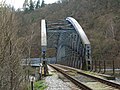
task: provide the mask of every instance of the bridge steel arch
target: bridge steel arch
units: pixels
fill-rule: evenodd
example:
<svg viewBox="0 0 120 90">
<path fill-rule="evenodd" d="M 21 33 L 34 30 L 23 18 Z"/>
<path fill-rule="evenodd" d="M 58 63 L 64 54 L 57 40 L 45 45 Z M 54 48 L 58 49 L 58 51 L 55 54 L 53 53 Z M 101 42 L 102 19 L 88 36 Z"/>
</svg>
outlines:
<svg viewBox="0 0 120 90">
<path fill-rule="evenodd" d="M 85 33 L 82 28 L 79 24 L 75 19 L 71 17 L 68 17 L 64 20 L 55 20 L 51 21 L 51 20 L 46 21 L 46 34 L 47 36 L 45 37 L 47 41 L 47 48 L 55 48 L 56 50 L 56 63 L 59 64 L 70 66 L 75 68 L 79 68 L 85 70 L 90 70 L 91 68 L 91 60 L 92 62 L 91 55 L 91 46 L 89 41 Z"/>
<path fill-rule="evenodd" d="M 89 69 L 91 68 L 90 64 L 91 66 L 91 47 L 90 42 L 87 37 L 87 36 L 82 28 L 79 24 L 75 19 L 71 17 L 67 17 L 66 20 L 72 24 L 80 38 L 81 42 L 81 43 L 83 46 L 82 45 L 83 53 L 82 51 L 83 55 L 83 58 L 84 56 L 83 61 L 84 62 L 80 63 L 85 65 L 81 67 L 84 69 Z M 84 66 L 85 66 L 85 67 L 84 68 Z M 86 68 L 86 67 L 87 67 L 88 68 Z"/>
</svg>

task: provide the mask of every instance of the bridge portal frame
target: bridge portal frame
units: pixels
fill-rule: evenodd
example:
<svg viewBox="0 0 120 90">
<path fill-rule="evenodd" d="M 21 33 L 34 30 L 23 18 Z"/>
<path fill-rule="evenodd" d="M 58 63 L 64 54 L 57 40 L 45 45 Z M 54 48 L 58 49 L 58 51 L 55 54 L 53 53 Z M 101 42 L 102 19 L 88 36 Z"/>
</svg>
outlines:
<svg viewBox="0 0 120 90">
<path fill-rule="evenodd" d="M 91 60 L 92 62 L 91 55 L 91 46 L 89 41 L 85 33 L 82 28 L 79 24 L 75 19 L 71 17 L 67 17 L 66 20 L 68 22 L 73 26 L 75 30 L 71 30 L 73 31 L 71 32 L 76 31 L 77 34 L 72 37 L 73 38 L 75 38 L 76 40 L 76 41 L 73 40 L 75 39 L 70 39 L 73 41 L 75 42 L 72 42 L 71 44 L 73 49 L 72 54 L 73 55 L 70 61 L 73 62 L 74 66 L 77 65 L 75 61 L 76 61 L 76 56 L 77 55 L 78 56 L 77 58 L 78 60 L 80 56 L 78 55 L 80 51 L 80 53 L 82 58 L 82 63 L 80 60 L 79 64 L 80 63 L 85 65 L 82 65 L 82 69 L 86 70 L 90 70 L 91 66 Z M 67 47 L 62 44 L 58 44 L 62 42 L 58 42 L 61 41 L 60 39 L 62 39 L 61 36 L 62 38 L 62 34 L 66 32 L 67 34 L 67 30 L 65 31 L 66 30 L 61 30 L 61 27 L 60 30 L 56 30 L 56 27 L 54 31 L 54 28 L 50 28 L 51 31 L 47 30 L 47 26 L 45 20 L 41 20 L 41 42 L 42 52 L 45 51 L 46 53 L 47 43 L 47 34 L 46 34 L 47 32 L 52 33 L 63 33 L 58 36 L 60 36 L 58 41 L 57 51 L 57 56 L 58 56 L 62 58 L 62 57 L 61 55 L 65 54 L 60 52 L 65 52 L 65 49 L 62 49 L 63 46 L 63 48 Z M 76 53 L 76 50 L 75 52 L 74 47 L 77 47 L 77 54 Z M 80 50 L 79 52 L 79 45 L 81 46 L 80 48 L 82 48 L 81 52 Z M 78 44 L 77 42 L 79 36 L 80 39 L 80 40 Z M 60 53 L 62 54 L 60 55 L 58 55 Z M 71 31 L 70 29 L 69 33 Z M 60 59 L 58 57 L 56 58 Z"/>
</svg>

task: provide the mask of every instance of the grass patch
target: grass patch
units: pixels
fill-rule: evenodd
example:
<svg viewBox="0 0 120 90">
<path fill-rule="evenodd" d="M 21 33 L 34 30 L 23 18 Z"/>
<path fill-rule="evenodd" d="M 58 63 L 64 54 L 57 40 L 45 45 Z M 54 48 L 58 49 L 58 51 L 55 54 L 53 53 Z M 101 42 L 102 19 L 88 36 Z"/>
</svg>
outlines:
<svg viewBox="0 0 120 90">
<path fill-rule="evenodd" d="M 34 90 L 43 90 L 48 87 L 46 86 L 48 85 L 46 85 L 44 80 L 40 80 L 42 81 L 38 81 L 34 83 Z"/>
<path fill-rule="evenodd" d="M 45 76 L 52 76 L 54 74 L 48 74 Z"/>
</svg>

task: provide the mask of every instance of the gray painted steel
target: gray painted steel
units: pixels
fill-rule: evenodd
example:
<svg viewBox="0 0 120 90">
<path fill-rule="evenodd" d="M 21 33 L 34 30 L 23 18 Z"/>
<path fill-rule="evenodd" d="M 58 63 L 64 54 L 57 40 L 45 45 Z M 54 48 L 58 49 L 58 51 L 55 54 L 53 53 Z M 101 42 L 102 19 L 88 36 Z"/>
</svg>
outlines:
<svg viewBox="0 0 120 90">
<path fill-rule="evenodd" d="M 83 69 L 86 70 L 90 70 L 91 60 L 91 46 L 89 41 L 85 33 L 82 28 L 79 24 L 74 18 L 70 17 L 69 17 L 65 19 L 67 20 L 53 21 L 47 21 L 47 23 L 45 23 L 45 20 L 42 20 L 41 23 L 41 43 L 42 51 L 46 51 L 46 48 L 52 48 L 56 49 L 56 62 L 60 64 L 67 65 L 77 68 Z"/>
<path fill-rule="evenodd" d="M 46 47 L 47 45 L 47 40 L 46 29 L 46 25 L 45 20 L 41 20 L 41 45 L 42 47 Z"/>
<path fill-rule="evenodd" d="M 90 43 L 85 33 L 82 28 L 79 24 L 75 19 L 71 17 L 67 17 L 66 20 L 70 22 L 74 27 L 76 31 L 77 31 L 80 36 L 82 41 L 83 41 L 84 45 L 86 44 L 90 44 Z"/>
<path fill-rule="evenodd" d="M 47 59 L 46 61 L 46 56 L 47 42 L 47 38 L 46 27 L 46 23 L 44 19 L 42 20 L 41 21 L 41 50 L 42 48 L 41 52 L 42 50 L 41 55 L 42 56 L 41 60 L 42 64 L 44 61 L 44 71 L 44 75 L 46 75 L 46 70 L 48 69 L 45 69 L 46 67 L 46 63 Z"/>
</svg>

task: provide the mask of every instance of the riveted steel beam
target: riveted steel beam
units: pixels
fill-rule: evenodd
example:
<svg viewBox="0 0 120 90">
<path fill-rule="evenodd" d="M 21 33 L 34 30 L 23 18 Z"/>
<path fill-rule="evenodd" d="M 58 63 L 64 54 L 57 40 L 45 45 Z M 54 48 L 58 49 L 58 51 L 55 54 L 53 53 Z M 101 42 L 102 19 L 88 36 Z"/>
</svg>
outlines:
<svg viewBox="0 0 120 90">
<path fill-rule="evenodd" d="M 41 42 L 42 52 L 43 50 L 46 51 L 47 43 L 47 38 L 46 29 L 46 25 L 45 20 L 41 20 Z"/>
</svg>

